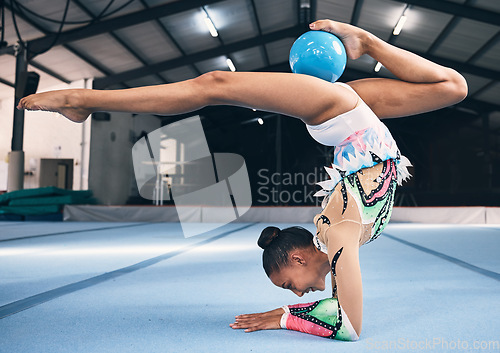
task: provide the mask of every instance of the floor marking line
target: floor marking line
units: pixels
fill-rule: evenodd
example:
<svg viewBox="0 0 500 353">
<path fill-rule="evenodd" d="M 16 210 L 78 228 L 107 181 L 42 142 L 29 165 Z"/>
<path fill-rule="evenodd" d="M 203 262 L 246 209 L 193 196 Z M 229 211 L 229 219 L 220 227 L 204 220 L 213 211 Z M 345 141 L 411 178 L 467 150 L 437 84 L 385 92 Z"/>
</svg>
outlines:
<svg viewBox="0 0 500 353">
<path fill-rule="evenodd" d="M 421 251 L 435 256 L 475 272 L 499 281 L 500 281 L 500 275 L 499 273 L 482 268 L 456 258 L 442 253 L 413 243 L 383 232 L 382 234 L 387 237 L 391 239 Z"/>
<path fill-rule="evenodd" d="M 132 265 L 109 272 L 77 282 L 73 283 L 38 294 L 4 305 L 0 307 L 0 319 L 4 318 L 57 298 L 101 283 L 120 276 L 151 266 L 165 260 L 220 239 L 228 235 L 253 226 L 256 223 L 251 223 L 233 230 L 229 230 L 212 237 L 196 243 L 187 245 L 177 250 L 166 253 L 140 262 Z"/>
<path fill-rule="evenodd" d="M 109 227 L 94 228 L 82 230 L 74 230 L 70 231 L 53 233 L 34 235 L 27 236 L 15 238 L 4 239 L 0 239 L 0 242 L 4 242 L 11 241 L 28 239 L 40 237 L 51 236 L 67 234 L 79 233 L 82 232 L 87 232 L 103 230 L 117 229 L 129 227 L 133 227 L 146 225 L 153 224 L 147 222 L 145 223 L 131 224 L 119 226 Z"/>
</svg>

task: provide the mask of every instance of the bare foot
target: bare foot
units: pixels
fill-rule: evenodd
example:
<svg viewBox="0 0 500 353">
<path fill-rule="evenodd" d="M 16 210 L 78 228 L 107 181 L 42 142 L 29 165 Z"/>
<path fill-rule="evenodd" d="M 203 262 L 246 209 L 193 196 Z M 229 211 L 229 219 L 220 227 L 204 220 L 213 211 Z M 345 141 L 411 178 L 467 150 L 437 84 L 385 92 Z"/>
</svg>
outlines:
<svg viewBox="0 0 500 353">
<path fill-rule="evenodd" d="M 71 90 L 63 90 L 53 91 L 30 95 L 21 99 L 17 107 L 19 109 L 24 109 L 34 111 L 47 111 L 60 113 L 67 118 L 72 121 L 80 123 L 86 120 L 93 111 L 82 107 L 83 100 L 82 99 L 81 90 Z"/>
<path fill-rule="evenodd" d="M 367 43 L 370 33 L 360 28 L 344 23 L 328 20 L 319 20 L 310 24 L 310 28 L 313 30 L 321 30 L 332 33 L 339 37 L 343 43 L 346 50 L 347 56 L 351 59 L 356 59 L 358 58 L 367 52 Z"/>
</svg>

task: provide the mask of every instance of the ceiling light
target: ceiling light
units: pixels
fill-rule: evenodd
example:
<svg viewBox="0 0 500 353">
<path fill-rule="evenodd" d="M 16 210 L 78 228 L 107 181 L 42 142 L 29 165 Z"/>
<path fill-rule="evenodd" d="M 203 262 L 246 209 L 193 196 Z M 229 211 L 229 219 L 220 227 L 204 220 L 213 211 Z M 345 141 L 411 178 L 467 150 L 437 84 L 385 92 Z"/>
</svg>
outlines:
<svg viewBox="0 0 500 353">
<path fill-rule="evenodd" d="M 218 34 L 217 30 L 215 26 L 210 18 L 206 12 L 205 14 L 205 19 L 204 19 L 207 26 L 212 37 L 217 37 L 218 35 Z"/>
<path fill-rule="evenodd" d="M 406 5 L 406 6 L 394 29 L 392 34 L 396 36 L 400 34 L 407 19 L 407 12 L 409 9 L 409 5 Z"/>
<path fill-rule="evenodd" d="M 393 35 L 397 36 L 398 35 L 399 35 L 402 30 L 405 23 L 407 19 L 407 16 L 403 15 L 402 15 L 399 20 L 396 26 L 393 31 Z"/>
<path fill-rule="evenodd" d="M 257 120 L 260 125 L 263 125 L 264 123 L 263 119 L 262 118 L 258 118 Z"/>
<path fill-rule="evenodd" d="M 379 72 L 382 66 L 383 65 L 379 62 L 378 61 L 374 69 L 375 72 Z"/>
<path fill-rule="evenodd" d="M 227 57 L 226 62 L 229 68 L 232 72 L 236 71 L 236 67 L 235 66 L 230 58 L 228 58 Z"/>
</svg>

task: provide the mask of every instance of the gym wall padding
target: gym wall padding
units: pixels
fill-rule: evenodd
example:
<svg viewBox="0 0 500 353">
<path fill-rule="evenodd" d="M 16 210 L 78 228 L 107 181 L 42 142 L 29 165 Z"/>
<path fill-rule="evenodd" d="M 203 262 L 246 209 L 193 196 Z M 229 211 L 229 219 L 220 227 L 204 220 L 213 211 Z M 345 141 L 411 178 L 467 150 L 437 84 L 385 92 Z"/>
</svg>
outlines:
<svg viewBox="0 0 500 353">
<path fill-rule="evenodd" d="M 486 224 L 486 213 L 487 207 L 395 207 L 391 219 L 392 222 L 426 223 L 432 224 Z"/>
<path fill-rule="evenodd" d="M 177 212 L 174 206 L 105 206 L 83 205 L 65 205 L 64 210 L 64 221 L 71 221 L 144 222 L 178 222 Z M 438 224 L 500 224 L 500 208 L 486 207 L 394 207 L 391 222 L 425 223 Z M 284 223 L 312 223 L 313 217 L 321 211 L 321 207 L 252 207 L 249 211 L 236 220 L 236 222 Z M 217 209 L 203 206 L 192 206 L 191 211 L 191 217 L 190 222 L 198 222 L 217 223 Z"/>
</svg>

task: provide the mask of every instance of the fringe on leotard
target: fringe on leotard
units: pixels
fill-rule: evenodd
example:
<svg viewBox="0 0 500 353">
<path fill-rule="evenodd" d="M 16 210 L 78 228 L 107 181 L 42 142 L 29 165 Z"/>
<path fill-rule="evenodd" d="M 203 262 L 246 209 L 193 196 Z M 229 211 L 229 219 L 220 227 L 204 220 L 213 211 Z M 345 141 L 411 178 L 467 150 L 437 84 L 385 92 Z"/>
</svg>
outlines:
<svg viewBox="0 0 500 353">
<path fill-rule="evenodd" d="M 413 166 L 407 157 L 401 155 L 395 141 L 386 126 L 382 124 L 379 124 L 356 132 L 351 135 L 340 144 L 334 148 L 334 156 L 333 161 L 330 167 L 325 167 L 330 179 L 317 183 L 322 189 L 313 195 L 319 197 L 325 196 L 323 203 L 326 201 L 337 185 L 343 178 L 364 168 L 368 168 L 392 158 L 396 161 L 397 173 L 397 183 L 400 185 L 411 177 L 407 167 Z"/>
</svg>

